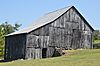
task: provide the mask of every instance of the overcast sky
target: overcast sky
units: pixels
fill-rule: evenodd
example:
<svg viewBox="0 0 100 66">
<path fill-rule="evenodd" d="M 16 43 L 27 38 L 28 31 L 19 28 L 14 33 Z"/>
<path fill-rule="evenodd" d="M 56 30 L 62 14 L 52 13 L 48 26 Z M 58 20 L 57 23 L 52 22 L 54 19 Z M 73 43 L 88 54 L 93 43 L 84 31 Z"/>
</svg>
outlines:
<svg viewBox="0 0 100 66">
<path fill-rule="evenodd" d="M 28 26 L 33 22 L 46 13 L 62 8 L 72 5 L 76 7 L 83 16 L 84 16 L 91 26 L 93 26 L 94 29 L 100 29 L 100 0 L 0 0 L 0 23 L 2 23 L 6 21 L 7 21 L 12 24 L 17 23 L 22 24 L 22 27 L 20 28 L 24 28 Z"/>
</svg>

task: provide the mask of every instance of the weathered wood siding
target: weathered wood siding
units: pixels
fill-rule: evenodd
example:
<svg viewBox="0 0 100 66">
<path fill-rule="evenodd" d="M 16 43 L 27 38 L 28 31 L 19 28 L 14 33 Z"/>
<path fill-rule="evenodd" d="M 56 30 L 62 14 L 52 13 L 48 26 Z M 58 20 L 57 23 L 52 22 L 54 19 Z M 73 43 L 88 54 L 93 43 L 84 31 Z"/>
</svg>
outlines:
<svg viewBox="0 0 100 66">
<path fill-rule="evenodd" d="M 26 47 L 27 49 L 26 51 L 29 55 L 30 57 L 30 52 L 31 54 L 32 50 L 31 52 L 29 48 L 31 47 L 31 50 L 32 48 L 34 53 L 35 51 L 35 54 L 38 53 L 40 58 L 42 57 L 41 54 L 42 56 L 41 52 L 42 54 L 42 48 L 47 48 L 47 57 L 48 57 L 53 54 L 54 48 L 53 49 L 50 47 L 55 47 L 67 49 L 72 49 L 87 48 L 92 48 L 92 31 L 89 26 L 88 26 L 83 18 L 79 16 L 79 14 L 75 11 L 77 10 L 71 9 L 69 10 L 64 14 L 61 16 L 56 20 L 50 23 L 39 28 L 35 30 L 30 32 L 27 36 L 27 43 Z M 39 48 L 37 52 L 35 48 Z M 26 58 L 28 58 L 28 55 L 26 55 Z M 29 53 L 27 52 L 30 51 Z M 36 58 L 35 56 L 34 58 Z"/>
<path fill-rule="evenodd" d="M 23 58 L 24 59 L 25 58 L 25 54 L 26 42 L 26 35 L 24 34 L 20 34 L 22 35 L 17 35 L 11 36 L 4 38 L 6 39 L 5 48 L 5 58 L 4 56 L 5 60 L 14 60 Z"/>
</svg>

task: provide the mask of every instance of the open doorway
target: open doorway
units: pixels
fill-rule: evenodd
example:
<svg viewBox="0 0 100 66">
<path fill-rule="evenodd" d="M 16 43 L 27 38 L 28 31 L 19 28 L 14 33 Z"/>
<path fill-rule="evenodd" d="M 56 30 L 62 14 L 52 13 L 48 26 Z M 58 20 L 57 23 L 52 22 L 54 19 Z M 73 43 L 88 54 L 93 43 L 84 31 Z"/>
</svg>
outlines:
<svg viewBox="0 0 100 66">
<path fill-rule="evenodd" d="M 43 48 L 42 51 L 42 58 L 46 58 L 47 48 Z"/>
</svg>

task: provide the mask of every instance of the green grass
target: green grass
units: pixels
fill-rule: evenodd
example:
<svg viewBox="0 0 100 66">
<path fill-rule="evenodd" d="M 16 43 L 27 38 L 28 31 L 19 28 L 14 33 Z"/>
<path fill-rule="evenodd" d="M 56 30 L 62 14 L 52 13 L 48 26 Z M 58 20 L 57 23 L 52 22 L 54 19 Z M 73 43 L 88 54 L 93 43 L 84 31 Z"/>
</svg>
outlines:
<svg viewBox="0 0 100 66">
<path fill-rule="evenodd" d="M 66 52 L 69 54 L 63 55 L 65 56 L 51 58 L 41 59 L 36 59 L 34 60 L 35 59 L 27 60 L 19 60 L 10 62 L 2 63 L 4 62 L 0 63 L 0 66 L 100 66 L 100 49 L 93 49 L 91 50 L 71 50 Z"/>
</svg>

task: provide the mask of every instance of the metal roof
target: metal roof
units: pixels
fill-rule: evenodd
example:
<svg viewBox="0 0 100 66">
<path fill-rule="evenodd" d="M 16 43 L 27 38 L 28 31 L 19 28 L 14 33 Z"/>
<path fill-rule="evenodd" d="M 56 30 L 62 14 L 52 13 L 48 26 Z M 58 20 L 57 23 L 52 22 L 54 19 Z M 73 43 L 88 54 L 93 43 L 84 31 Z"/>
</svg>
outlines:
<svg viewBox="0 0 100 66">
<path fill-rule="evenodd" d="M 73 7 L 76 8 L 73 6 L 68 6 L 70 7 L 66 7 L 52 12 L 46 14 L 36 21 L 35 20 L 34 24 L 30 25 L 30 26 L 19 31 L 14 32 L 7 35 L 6 36 L 14 35 L 19 34 L 28 33 L 36 29 L 49 23 L 54 21 L 55 20 L 67 11 L 71 8 Z"/>
<path fill-rule="evenodd" d="M 66 7 L 52 12 L 46 14 L 40 18 L 36 21 L 35 20 L 34 24 L 30 25 L 30 26 L 19 31 L 14 32 L 7 35 L 8 36 L 17 34 L 28 33 L 31 31 L 36 29 L 44 25 L 53 21 L 63 14 L 64 13 L 73 6 L 68 6 L 70 7 Z"/>
</svg>

